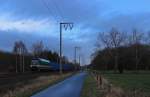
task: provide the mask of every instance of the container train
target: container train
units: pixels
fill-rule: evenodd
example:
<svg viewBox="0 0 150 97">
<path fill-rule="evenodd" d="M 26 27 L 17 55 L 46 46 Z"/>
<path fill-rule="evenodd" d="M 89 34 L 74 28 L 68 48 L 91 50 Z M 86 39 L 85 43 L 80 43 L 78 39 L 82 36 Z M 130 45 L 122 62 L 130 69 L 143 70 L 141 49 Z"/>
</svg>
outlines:
<svg viewBox="0 0 150 97">
<path fill-rule="evenodd" d="M 34 58 L 36 59 L 32 59 L 30 67 L 32 71 L 41 71 L 46 70 L 55 71 L 59 71 L 60 67 L 60 64 L 58 64 L 54 62 L 52 62 L 48 60 L 41 58 Z M 75 69 L 74 65 L 66 64 L 62 64 L 62 70 L 65 71 L 71 71 Z"/>
</svg>

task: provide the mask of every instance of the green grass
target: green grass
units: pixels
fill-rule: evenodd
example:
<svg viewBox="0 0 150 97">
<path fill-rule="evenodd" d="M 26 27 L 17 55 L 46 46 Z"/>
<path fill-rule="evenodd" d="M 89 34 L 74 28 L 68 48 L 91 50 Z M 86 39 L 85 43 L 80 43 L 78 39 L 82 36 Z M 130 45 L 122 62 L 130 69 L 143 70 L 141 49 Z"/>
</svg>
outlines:
<svg viewBox="0 0 150 97">
<path fill-rule="evenodd" d="M 89 75 L 88 75 L 85 80 L 84 83 L 83 88 L 81 93 L 81 97 L 101 97 L 103 96 L 99 96 L 102 95 L 98 89 L 97 90 L 97 85 L 95 80 L 93 76 Z"/>
<path fill-rule="evenodd" d="M 146 70 L 147 71 L 141 70 L 138 71 L 134 70 L 124 70 L 124 74 L 136 74 L 134 73 L 139 74 L 150 74 L 150 71 Z M 97 71 L 103 74 L 113 74 L 114 72 L 114 70 L 99 70 L 101 71 Z"/>
<path fill-rule="evenodd" d="M 135 74 L 130 73 L 126 73 L 124 74 L 104 74 L 105 78 L 107 78 L 113 85 L 121 87 L 126 91 L 130 91 L 137 90 L 137 91 L 142 90 L 142 94 L 143 93 L 146 95 L 150 96 L 150 74 L 142 73 L 143 74 L 138 73 L 138 74 L 133 73 Z"/>
</svg>

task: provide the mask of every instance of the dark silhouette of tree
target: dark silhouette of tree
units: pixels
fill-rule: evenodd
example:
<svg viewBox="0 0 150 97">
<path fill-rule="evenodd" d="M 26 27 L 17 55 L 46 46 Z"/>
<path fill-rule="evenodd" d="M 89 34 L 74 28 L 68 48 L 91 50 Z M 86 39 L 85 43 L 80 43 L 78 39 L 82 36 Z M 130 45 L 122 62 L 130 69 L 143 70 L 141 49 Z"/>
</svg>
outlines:
<svg viewBox="0 0 150 97">
<path fill-rule="evenodd" d="M 140 53 L 139 55 L 140 51 L 139 53 L 140 49 L 139 51 L 140 48 L 139 43 L 140 45 L 143 37 L 143 34 L 139 32 L 135 29 L 134 29 L 131 36 L 132 38 L 131 44 L 134 45 L 135 55 L 135 65 L 136 63 L 135 67 L 137 71 L 138 70 L 138 66 L 140 62 L 140 55 L 139 57 Z"/>
<path fill-rule="evenodd" d="M 33 44 L 32 48 L 32 52 L 35 57 L 39 57 L 44 50 L 44 46 L 42 41 L 38 42 L 37 42 Z"/>
<path fill-rule="evenodd" d="M 98 37 L 98 41 L 99 40 L 97 44 L 98 44 L 99 47 L 100 43 L 102 43 L 105 47 L 106 49 L 107 47 L 108 51 L 113 58 L 114 55 L 114 61 L 115 59 L 114 64 L 115 62 L 114 69 L 114 70 L 116 73 L 119 68 L 119 72 L 122 73 L 123 72 L 122 68 L 123 70 L 122 66 L 120 69 L 118 66 L 118 57 L 119 59 L 118 47 L 120 47 L 123 43 L 125 39 L 125 34 L 121 32 L 120 33 L 117 29 L 113 28 L 112 28 L 110 32 L 106 33 L 100 33 Z M 112 52 L 108 49 L 111 49 L 114 48 L 114 51 Z"/>
<path fill-rule="evenodd" d="M 105 70 L 103 69 L 111 70 L 117 67 L 120 73 L 124 72 L 123 71 L 123 69 L 130 70 L 150 70 L 150 60 L 149 62 L 150 56 L 150 45 L 148 39 L 150 38 L 147 38 L 146 43 L 143 39 L 144 34 L 139 32 L 135 29 L 132 33 L 127 35 L 118 31 L 113 29 L 108 33 L 100 33 L 98 37 L 100 46 L 98 47 L 102 47 L 104 48 L 97 49 L 94 54 L 92 59 L 93 59 L 91 63 L 92 68 L 100 70 Z M 148 37 L 149 37 L 149 34 L 144 35 Z M 115 64 L 117 63 L 118 65 Z"/>
<path fill-rule="evenodd" d="M 13 52 L 16 56 L 16 72 L 18 72 L 18 69 L 20 72 L 24 72 L 25 69 L 24 66 L 25 68 L 24 64 L 25 66 L 24 61 L 24 57 L 27 53 L 28 52 L 26 47 L 24 43 L 22 41 L 19 41 L 15 42 L 13 50 Z M 20 66 L 19 65 L 20 68 L 19 70 L 18 67 L 18 63 Z M 18 59 L 19 59 L 19 60 L 18 61 Z"/>
</svg>

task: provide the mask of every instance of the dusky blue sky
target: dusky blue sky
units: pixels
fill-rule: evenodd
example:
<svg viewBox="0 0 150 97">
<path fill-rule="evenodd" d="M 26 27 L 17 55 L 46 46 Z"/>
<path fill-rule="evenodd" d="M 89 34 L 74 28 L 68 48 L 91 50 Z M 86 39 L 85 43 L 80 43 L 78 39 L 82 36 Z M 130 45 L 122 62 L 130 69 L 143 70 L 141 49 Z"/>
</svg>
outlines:
<svg viewBox="0 0 150 97">
<path fill-rule="evenodd" d="M 148 0 L 0 0 L 0 50 L 11 51 L 15 41 L 20 40 L 24 41 L 30 50 L 34 42 L 42 40 L 45 45 L 50 49 L 54 51 L 59 51 L 59 22 L 74 22 L 74 27 L 72 31 L 63 31 L 63 55 L 68 56 L 72 61 L 74 54 L 74 47 L 79 45 L 82 49 L 81 51 L 84 56 L 85 63 L 89 63 L 90 56 L 93 51 L 95 47 L 94 47 L 98 32 L 105 31 L 109 31 L 113 27 L 114 27 L 122 31 L 130 32 L 133 28 L 137 28 L 142 31 L 146 32 L 150 30 L 150 5 L 149 7 L 150 1 Z M 49 8 L 49 11 L 46 7 L 46 4 Z"/>
</svg>

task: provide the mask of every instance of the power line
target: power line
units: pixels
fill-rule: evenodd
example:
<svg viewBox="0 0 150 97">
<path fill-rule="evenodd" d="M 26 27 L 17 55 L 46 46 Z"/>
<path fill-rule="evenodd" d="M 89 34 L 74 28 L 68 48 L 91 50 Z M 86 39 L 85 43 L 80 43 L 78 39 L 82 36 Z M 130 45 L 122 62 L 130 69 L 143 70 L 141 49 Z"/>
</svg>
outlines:
<svg viewBox="0 0 150 97">
<path fill-rule="evenodd" d="M 48 11 L 49 15 L 51 15 L 50 11 L 51 13 L 51 10 L 48 6 L 45 0 L 41 0 L 42 4 L 43 2 L 44 8 L 45 6 Z"/>
<path fill-rule="evenodd" d="M 55 22 L 60 22 L 57 20 L 57 16 L 58 16 L 54 8 L 52 10 L 49 6 L 50 2 L 49 4 L 47 0 L 41 0 L 41 1 L 46 9 L 47 9 L 49 15 L 51 16 L 57 21 Z M 53 15 L 54 16 L 52 16 L 52 15 Z"/>
<path fill-rule="evenodd" d="M 55 1 L 52 0 L 48 0 L 50 1 L 48 2 L 47 0 L 41 0 L 43 4 L 46 8 L 51 16 L 53 14 L 49 12 L 52 12 L 56 15 L 54 16 L 60 18 L 60 20 L 63 20 L 63 16 L 62 12 Z M 54 5 L 53 8 L 53 10 L 51 10 L 51 9 L 48 5 L 51 3 L 48 3 L 51 1 L 52 5 L 50 6 L 52 7 L 53 4 Z M 58 23 L 59 22 L 61 21 L 57 21 L 57 18 L 55 18 Z M 56 10 L 56 11 L 55 12 L 55 10 Z"/>
<path fill-rule="evenodd" d="M 62 12 L 60 8 L 55 1 L 51 0 L 53 4 L 54 4 L 57 11 L 58 11 L 59 15 L 62 20 L 64 19 L 63 16 Z"/>
</svg>

